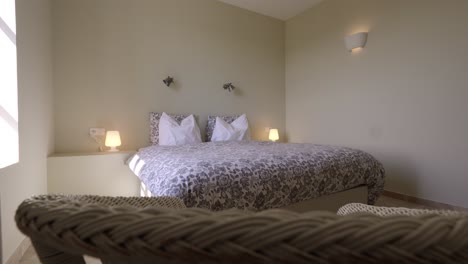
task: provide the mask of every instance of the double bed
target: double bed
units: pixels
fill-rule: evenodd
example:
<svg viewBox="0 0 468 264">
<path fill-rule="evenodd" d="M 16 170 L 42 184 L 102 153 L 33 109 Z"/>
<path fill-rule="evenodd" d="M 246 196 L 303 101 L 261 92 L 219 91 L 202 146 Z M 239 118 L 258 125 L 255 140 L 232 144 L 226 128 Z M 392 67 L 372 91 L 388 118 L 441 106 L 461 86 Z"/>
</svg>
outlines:
<svg viewBox="0 0 468 264">
<path fill-rule="evenodd" d="M 188 207 L 197 207 L 218 210 L 234 208 L 253 210 L 262 210 L 274 208 L 284 208 L 299 211 L 306 211 L 316 209 L 333 209 L 347 202 L 365 202 L 372 205 L 383 191 L 385 177 L 383 168 L 380 162 L 366 152 L 349 148 L 323 145 L 243 141 L 230 141 L 228 142 L 213 142 L 176 146 L 161 146 L 155 145 L 140 149 L 128 162 L 130 168 L 140 179 L 146 196 L 173 196 L 181 198 Z"/>
</svg>

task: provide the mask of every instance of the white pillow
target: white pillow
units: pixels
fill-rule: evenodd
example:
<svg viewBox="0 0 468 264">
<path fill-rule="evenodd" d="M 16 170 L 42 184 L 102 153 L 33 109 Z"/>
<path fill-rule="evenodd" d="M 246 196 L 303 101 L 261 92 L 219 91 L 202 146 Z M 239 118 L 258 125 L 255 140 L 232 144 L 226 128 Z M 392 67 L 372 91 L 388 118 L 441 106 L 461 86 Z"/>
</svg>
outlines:
<svg viewBox="0 0 468 264">
<path fill-rule="evenodd" d="M 197 124 L 193 115 L 191 115 L 182 120 L 180 126 L 177 121 L 165 113 L 163 113 L 160 119 L 159 124 L 159 145 L 168 146 L 181 145 L 188 144 L 201 143 L 201 136 L 199 128 Z"/>
<path fill-rule="evenodd" d="M 243 114 L 238 118 L 230 124 L 229 124 L 222 119 L 216 116 L 216 121 L 215 125 L 211 139 L 212 142 L 221 141 L 233 141 L 250 140 L 248 121 L 245 114 Z"/>
</svg>

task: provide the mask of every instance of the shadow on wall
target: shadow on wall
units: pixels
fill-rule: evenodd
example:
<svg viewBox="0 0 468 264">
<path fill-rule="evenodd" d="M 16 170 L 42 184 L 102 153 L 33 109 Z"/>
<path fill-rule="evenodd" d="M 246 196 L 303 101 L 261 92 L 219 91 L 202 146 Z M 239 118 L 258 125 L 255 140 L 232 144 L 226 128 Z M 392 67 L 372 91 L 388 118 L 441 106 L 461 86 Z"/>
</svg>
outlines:
<svg viewBox="0 0 468 264">
<path fill-rule="evenodd" d="M 386 161 L 385 164 L 383 164 L 386 171 L 386 179 L 385 190 L 390 191 L 398 190 L 397 192 L 401 194 L 417 194 L 418 190 L 414 175 L 418 173 L 417 171 L 410 161 L 409 157 L 405 157 L 404 155 L 391 155 L 385 154 L 383 155 L 379 155 L 378 159 Z"/>
</svg>

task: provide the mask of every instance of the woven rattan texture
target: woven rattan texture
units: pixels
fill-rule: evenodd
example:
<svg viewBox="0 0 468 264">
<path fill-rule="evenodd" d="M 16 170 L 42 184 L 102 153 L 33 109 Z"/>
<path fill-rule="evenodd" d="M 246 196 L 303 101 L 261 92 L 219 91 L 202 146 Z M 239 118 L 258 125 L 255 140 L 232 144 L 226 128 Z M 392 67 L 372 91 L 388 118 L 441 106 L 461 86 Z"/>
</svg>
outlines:
<svg viewBox="0 0 468 264">
<path fill-rule="evenodd" d="M 279 210 L 273 210 L 254 213 L 245 211 L 233 210 L 214 212 L 198 209 L 172 209 L 146 206 L 153 204 L 150 198 L 132 198 L 128 200 L 120 198 L 114 198 L 78 197 L 42 196 L 26 200 L 19 207 L 16 216 L 18 226 L 22 232 L 31 237 L 37 249 L 44 248 L 41 260 L 45 263 L 66 263 L 59 260 L 68 259 L 69 263 L 83 263 L 72 257 L 86 254 L 103 259 L 105 263 L 172 263 L 468 263 L 468 218 L 462 214 L 449 216 L 433 215 L 405 216 L 401 215 L 382 217 L 371 214 L 355 214 L 344 216 L 323 212 L 314 212 L 302 214 Z"/>
<path fill-rule="evenodd" d="M 337 215 L 346 215 L 360 213 L 369 213 L 380 216 L 402 215 L 413 216 L 417 216 L 421 215 L 434 214 L 448 216 L 454 215 L 467 214 L 466 212 L 462 212 L 446 210 L 439 210 L 417 209 L 413 209 L 397 207 L 384 207 L 374 206 L 358 203 L 351 203 L 341 207 L 338 211 Z"/>
</svg>

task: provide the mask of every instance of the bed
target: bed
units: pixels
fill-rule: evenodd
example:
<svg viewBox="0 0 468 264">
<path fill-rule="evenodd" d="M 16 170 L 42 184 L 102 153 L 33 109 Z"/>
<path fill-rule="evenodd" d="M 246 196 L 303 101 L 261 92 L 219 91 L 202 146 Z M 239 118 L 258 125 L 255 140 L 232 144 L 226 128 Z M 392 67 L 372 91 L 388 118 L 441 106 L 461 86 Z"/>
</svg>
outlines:
<svg viewBox="0 0 468 264">
<path fill-rule="evenodd" d="M 146 196 L 173 196 L 181 198 L 188 207 L 197 207 L 218 210 L 234 208 L 253 210 L 262 210 L 274 208 L 284 208 L 296 211 L 306 211 L 316 209 L 330 209 L 329 202 L 334 209 L 347 202 L 365 202 L 373 205 L 383 190 L 385 178 L 384 170 L 380 162 L 366 152 L 349 148 L 324 145 L 243 141 L 232 141 L 230 142 L 210 142 L 190 145 L 174 146 L 150 146 L 139 150 L 128 162 L 130 168 L 140 179 Z M 333 197 L 341 197 L 342 201 L 338 200 L 334 203 Z M 356 200 L 365 198 L 365 201 Z"/>
</svg>

